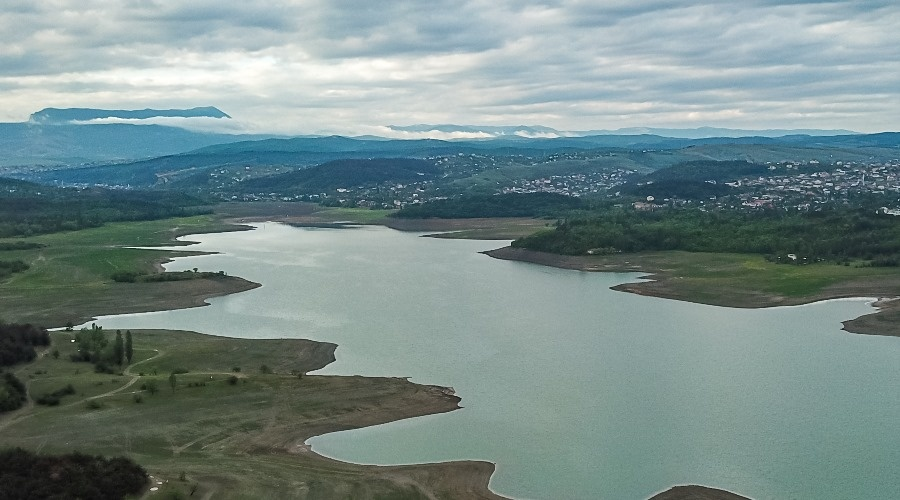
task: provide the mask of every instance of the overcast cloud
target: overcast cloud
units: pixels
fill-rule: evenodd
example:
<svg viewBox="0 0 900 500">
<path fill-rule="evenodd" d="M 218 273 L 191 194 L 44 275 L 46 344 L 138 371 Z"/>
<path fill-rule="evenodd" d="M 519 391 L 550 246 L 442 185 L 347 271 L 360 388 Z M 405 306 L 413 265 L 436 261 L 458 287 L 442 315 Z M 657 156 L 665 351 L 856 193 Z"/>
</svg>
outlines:
<svg viewBox="0 0 900 500">
<path fill-rule="evenodd" d="M 30 113 L 45 107 L 156 108 L 216 106 L 234 117 L 231 127 L 280 133 L 384 133 L 384 125 L 432 124 L 544 125 L 563 130 L 611 129 L 634 126 L 768 128 L 841 128 L 870 132 L 900 129 L 900 6 L 894 1 L 777 1 L 767 0 L 681 2 L 666 0 L 484 0 L 375 2 L 368 0 L 242 1 L 60 0 L 42 2 L 6 0 L 0 18 L 0 121 L 25 121 Z"/>
</svg>

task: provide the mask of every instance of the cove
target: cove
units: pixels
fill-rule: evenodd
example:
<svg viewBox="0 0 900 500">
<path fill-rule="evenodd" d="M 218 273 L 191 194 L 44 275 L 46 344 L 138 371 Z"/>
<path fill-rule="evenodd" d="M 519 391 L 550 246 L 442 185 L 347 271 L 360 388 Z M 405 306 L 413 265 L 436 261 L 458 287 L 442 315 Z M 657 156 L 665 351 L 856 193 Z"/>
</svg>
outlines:
<svg viewBox="0 0 900 500">
<path fill-rule="evenodd" d="M 167 269 L 221 270 L 263 284 L 259 289 L 210 300 L 209 307 L 98 318 L 104 328 L 175 328 L 243 338 L 298 337 L 337 343 L 337 361 L 319 373 L 410 377 L 415 382 L 454 387 L 462 401 L 463 410 L 314 438 L 310 443 L 317 452 L 350 462 L 381 464 L 480 459 L 498 464 L 490 486 L 498 493 L 519 498 L 646 498 L 675 484 L 701 484 L 728 489 L 753 498 L 895 498 L 900 486 L 900 338 L 856 336 L 840 330 L 840 322 L 872 311 L 864 300 L 830 301 L 803 306 L 754 310 L 729 309 L 646 297 L 608 290 L 610 286 L 637 279 L 635 274 L 586 273 L 493 259 L 477 252 L 502 246 L 501 242 L 432 239 L 379 227 L 316 229 L 262 223 L 255 231 L 190 236 L 191 250 L 214 251 L 220 254 L 175 259 Z"/>
</svg>

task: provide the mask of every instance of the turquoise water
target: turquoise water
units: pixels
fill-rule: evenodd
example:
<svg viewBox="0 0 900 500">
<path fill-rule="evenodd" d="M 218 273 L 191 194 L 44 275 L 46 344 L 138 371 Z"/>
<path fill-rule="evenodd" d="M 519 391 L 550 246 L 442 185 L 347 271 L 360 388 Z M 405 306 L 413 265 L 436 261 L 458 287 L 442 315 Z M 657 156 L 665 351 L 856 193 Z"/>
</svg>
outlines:
<svg viewBox="0 0 900 500">
<path fill-rule="evenodd" d="M 639 296 L 608 290 L 615 284 L 637 279 L 637 275 L 586 273 L 492 259 L 478 253 L 504 243 L 424 238 L 379 227 L 351 229 L 301 229 L 266 223 L 250 232 L 189 236 L 202 243 L 190 249 L 218 251 L 222 254 L 177 259 L 168 269 L 222 270 L 264 284 L 261 288 L 211 301 L 210 307 L 102 318 L 97 322 L 107 328 L 176 328 L 247 338 L 297 337 L 338 343 L 337 361 L 319 373 L 406 376 L 417 382 L 455 387 L 464 410 L 314 438 L 310 444 L 320 453 L 352 462 L 386 464 L 481 458 L 498 464 L 491 486 L 497 493 L 524 498 L 646 498 L 675 484 L 706 484 L 757 498 L 897 498 L 900 483 L 900 338 L 857 336 L 840 331 L 840 321 L 872 311 L 864 300 L 833 301 L 798 307 L 751 310 L 721 308 Z"/>
</svg>

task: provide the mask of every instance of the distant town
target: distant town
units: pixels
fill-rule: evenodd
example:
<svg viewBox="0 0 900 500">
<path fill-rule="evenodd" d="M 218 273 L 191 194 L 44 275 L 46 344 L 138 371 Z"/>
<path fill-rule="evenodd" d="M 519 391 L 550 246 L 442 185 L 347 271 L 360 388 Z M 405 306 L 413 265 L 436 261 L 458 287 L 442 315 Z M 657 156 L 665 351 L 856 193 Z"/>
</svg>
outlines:
<svg viewBox="0 0 900 500">
<path fill-rule="evenodd" d="M 540 159 L 527 157 L 501 158 L 484 155 L 461 155 L 427 158 L 439 165 L 452 165 L 452 172 L 439 179 L 430 179 L 412 182 L 387 182 L 376 185 L 345 186 L 331 191 L 284 193 L 230 193 L 233 189 L 224 188 L 217 193 L 225 199 L 245 201 L 275 200 L 288 201 L 308 201 L 334 205 L 386 209 L 393 209 L 462 195 L 474 189 L 481 193 L 501 194 L 547 192 L 579 197 L 617 198 L 622 196 L 621 187 L 631 183 L 641 184 L 641 172 L 634 168 L 602 167 L 592 171 L 529 177 L 526 170 L 530 167 L 536 170 L 558 162 L 586 159 L 584 153 L 572 154 L 559 154 Z M 667 206 L 692 206 L 710 209 L 734 209 L 747 210 L 770 209 L 815 210 L 819 207 L 850 204 L 856 195 L 900 195 L 900 158 L 889 161 L 868 163 L 837 161 L 830 165 L 817 160 L 768 162 L 768 175 L 748 176 L 725 182 L 706 180 L 710 184 L 721 183 L 733 189 L 734 194 L 698 199 L 650 196 L 632 203 L 637 210 L 650 210 Z M 507 177 L 501 174 L 491 175 L 503 166 L 514 164 L 524 170 L 522 177 Z M 885 207 L 891 214 L 897 207 Z"/>
</svg>

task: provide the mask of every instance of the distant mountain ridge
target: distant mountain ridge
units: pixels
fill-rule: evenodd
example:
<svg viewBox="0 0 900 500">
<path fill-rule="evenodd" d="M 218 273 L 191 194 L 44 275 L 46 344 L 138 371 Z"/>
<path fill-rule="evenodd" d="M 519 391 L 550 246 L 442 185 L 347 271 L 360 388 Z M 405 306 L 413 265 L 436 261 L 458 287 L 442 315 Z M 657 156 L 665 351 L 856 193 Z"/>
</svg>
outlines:
<svg viewBox="0 0 900 500">
<path fill-rule="evenodd" d="M 522 138 L 540 138 L 604 136 L 610 135 L 623 136 L 633 136 L 652 135 L 677 139 L 737 138 L 756 137 L 775 138 L 794 135 L 819 136 L 853 135 L 859 133 L 842 129 L 829 130 L 815 129 L 771 129 L 755 130 L 708 127 L 688 128 L 668 128 L 634 127 L 611 130 L 563 131 L 544 126 L 489 126 L 442 124 L 435 125 L 423 124 L 402 126 L 389 124 L 389 130 L 399 132 L 421 134 L 436 132 L 443 134 L 459 134 L 459 139 Z"/>
<path fill-rule="evenodd" d="M 18 177 L 48 183 L 127 185 L 133 187 L 149 187 L 165 182 L 177 181 L 221 167 L 307 168 L 338 160 L 360 160 L 394 158 L 421 159 L 455 156 L 498 156 L 539 157 L 552 152 L 570 152 L 603 149 L 624 165 L 655 170 L 685 161 L 702 160 L 767 162 L 784 160 L 809 161 L 860 161 L 873 158 L 895 158 L 900 147 L 900 132 L 866 135 L 820 136 L 795 135 L 778 138 L 755 137 L 737 138 L 680 139 L 648 135 L 627 136 L 619 135 L 529 139 L 525 138 L 460 141 L 445 141 L 430 139 L 404 140 L 369 140 L 339 136 L 253 140 L 240 141 L 232 135 L 226 144 L 208 145 L 192 151 L 129 162 L 37 171 L 20 170 Z M 307 174 L 300 174 L 289 183 L 307 184 Z M 269 189 L 268 180 L 247 186 Z M 93 129 L 99 126 L 68 126 L 74 129 Z M 339 167 L 356 166 L 362 163 L 350 162 Z M 135 130 L 148 127 L 131 125 Z M 58 127 L 34 127 L 43 130 Z"/>
<path fill-rule="evenodd" d="M 271 138 L 271 135 L 239 135 L 195 132 L 180 128 L 152 124 L 142 125 L 123 123 L 80 125 L 65 124 L 59 125 L 39 125 L 28 123 L 0 123 L 0 166 L 23 165 L 73 165 L 98 162 L 129 161 L 181 153 L 212 145 L 241 141 Z"/>
<path fill-rule="evenodd" d="M 215 107 L 209 106 L 207 107 L 196 107 L 188 109 L 171 109 L 115 110 L 88 108 L 46 108 L 31 114 L 29 118 L 30 123 L 45 125 L 54 125 L 69 124 L 73 122 L 82 122 L 100 119 L 113 118 L 141 120 L 158 117 L 174 117 L 193 118 L 202 117 L 231 119 L 229 115 Z"/>
</svg>

